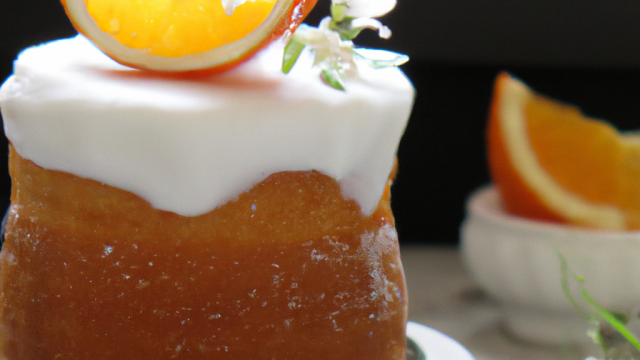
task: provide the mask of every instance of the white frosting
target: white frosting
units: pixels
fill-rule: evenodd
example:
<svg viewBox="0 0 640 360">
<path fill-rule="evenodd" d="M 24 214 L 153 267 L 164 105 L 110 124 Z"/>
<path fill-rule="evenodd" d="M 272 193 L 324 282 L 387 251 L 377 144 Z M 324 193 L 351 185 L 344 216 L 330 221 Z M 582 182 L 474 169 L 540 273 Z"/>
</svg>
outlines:
<svg viewBox="0 0 640 360">
<path fill-rule="evenodd" d="M 414 88 L 399 69 L 393 68 L 375 70 L 363 65 L 359 67 L 360 77 L 346 81 L 346 93 L 336 90 L 320 82 L 317 69 L 311 69 L 311 56 L 304 56 L 288 76 L 280 72 L 282 45 L 276 44 L 235 70 L 213 77 L 189 80 L 165 79 L 121 66 L 108 58 L 81 36 L 28 49 L 19 55 L 13 74 L 0 89 L 0 106 L 4 120 L 5 133 L 20 155 L 45 168 L 63 171 L 123 189 L 138 195 L 156 208 L 190 216 L 206 213 L 233 199 L 273 173 L 283 171 L 317 170 L 337 180 L 345 197 L 355 199 L 365 214 L 370 214 L 378 203 L 393 165 L 398 144 L 407 122 L 414 98 Z"/>
</svg>

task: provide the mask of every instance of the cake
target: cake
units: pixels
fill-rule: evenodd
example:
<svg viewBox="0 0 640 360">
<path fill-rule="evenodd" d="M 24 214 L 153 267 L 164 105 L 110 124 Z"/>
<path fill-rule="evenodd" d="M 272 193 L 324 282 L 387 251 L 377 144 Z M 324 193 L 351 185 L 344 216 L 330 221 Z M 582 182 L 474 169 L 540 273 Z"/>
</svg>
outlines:
<svg viewBox="0 0 640 360">
<path fill-rule="evenodd" d="M 394 174 L 396 150 L 412 107 L 414 88 L 398 68 L 358 67 L 358 76 L 347 79 L 347 91 L 338 91 L 321 82 L 310 54 L 304 54 L 288 76 L 280 71 L 283 44 L 276 43 L 236 69 L 214 77 L 182 79 L 133 70 L 113 62 L 81 36 L 27 49 L 16 59 L 14 73 L 0 89 L 0 105 L 10 146 L 11 204 L 0 262 L 0 356 L 9 360 L 44 359 L 342 359 L 347 360 L 404 359 L 407 297 L 393 216 L 389 206 L 389 188 Z"/>
</svg>

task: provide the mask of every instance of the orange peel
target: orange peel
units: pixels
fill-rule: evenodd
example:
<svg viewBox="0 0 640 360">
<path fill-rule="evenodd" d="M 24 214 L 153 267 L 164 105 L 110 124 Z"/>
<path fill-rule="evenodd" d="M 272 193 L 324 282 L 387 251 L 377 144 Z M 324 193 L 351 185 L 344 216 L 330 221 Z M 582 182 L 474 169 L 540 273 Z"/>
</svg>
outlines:
<svg viewBox="0 0 640 360">
<path fill-rule="evenodd" d="M 61 0 L 67 14 L 75 28 L 115 61 L 130 67 L 161 72 L 195 72 L 218 73 L 232 68 L 245 61 L 275 40 L 288 33 L 292 33 L 315 5 L 317 0 L 262 0 L 250 1 L 238 6 L 230 17 L 226 15 L 221 1 L 188 0 L 177 2 L 150 0 L 131 1 L 125 0 Z"/>
</svg>

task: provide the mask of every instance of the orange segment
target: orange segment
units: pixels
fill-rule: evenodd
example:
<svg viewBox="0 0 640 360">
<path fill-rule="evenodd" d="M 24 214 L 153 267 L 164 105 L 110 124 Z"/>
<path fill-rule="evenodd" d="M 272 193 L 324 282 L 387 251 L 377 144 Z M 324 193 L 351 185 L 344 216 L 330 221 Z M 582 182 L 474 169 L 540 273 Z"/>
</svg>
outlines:
<svg viewBox="0 0 640 360">
<path fill-rule="evenodd" d="M 583 226 L 608 229 L 640 229 L 640 142 L 635 137 L 621 134 L 608 123 L 584 116 L 577 108 L 548 99 L 536 94 L 519 81 L 504 73 L 497 77 L 490 112 L 488 130 L 488 153 L 491 176 L 501 195 L 506 209 L 513 214 L 540 220 L 570 223 Z"/>
<path fill-rule="evenodd" d="M 157 1 L 103 0 L 84 0 L 88 11 L 102 31 L 109 33 L 125 46 L 137 49 L 148 49 L 150 54 L 172 57 L 176 57 L 206 51 L 241 39 L 257 28 L 267 17 L 273 8 L 276 0 L 262 0 L 248 1 L 237 7 L 231 16 L 227 16 L 221 1 L 202 0 L 182 1 L 165 0 Z"/>
<path fill-rule="evenodd" d="M 238 65 L 286 33 L 292 33 L 315 5 L 317 0 L 249 0 L 238 5 L 231 15 L 227 15 L 222 0 L 61 0 L 67 14 L 75 28 L 115 61 L 134 68 L 165 72 L 192 72 L 208 74 L 220 73 Z"/>
</svg>

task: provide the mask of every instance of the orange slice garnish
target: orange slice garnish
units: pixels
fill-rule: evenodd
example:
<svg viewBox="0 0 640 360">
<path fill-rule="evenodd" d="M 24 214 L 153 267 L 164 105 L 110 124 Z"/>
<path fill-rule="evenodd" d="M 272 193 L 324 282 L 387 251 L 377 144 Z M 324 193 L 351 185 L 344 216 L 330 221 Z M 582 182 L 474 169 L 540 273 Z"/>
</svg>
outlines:
<svg viewBox="0 0 640 360">
<path fill-rule="evenodd" d="M 316 0 L 249 0 L 237 6 L 229 16 L 221 0 L 61 0 L 68 16 L 76 29 L 117 62 L 134 68 L 161 71 L 181 72 L 192 71 L 222 72 L 239 64 L 287 32 L 293 32 L 315 4 Z"/>
<path fill-rule="evenodd" d="M 606 122 L 587 117 L 577 108 L 538 95 L 521 82 L 504 73 L 497 77 L 490 112 L 488 130 L 488 154 L 491 176 L 501 195 L 505 208 L 513 214 L 540 220 L 569 223 L 588 227 L 619 230 L 630 229 L 640 229 L 640 142 L 635 136 L 622 134 Z"/>
</svg>

